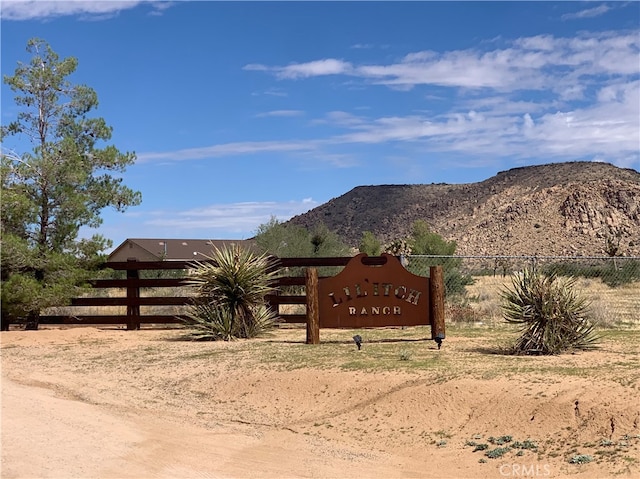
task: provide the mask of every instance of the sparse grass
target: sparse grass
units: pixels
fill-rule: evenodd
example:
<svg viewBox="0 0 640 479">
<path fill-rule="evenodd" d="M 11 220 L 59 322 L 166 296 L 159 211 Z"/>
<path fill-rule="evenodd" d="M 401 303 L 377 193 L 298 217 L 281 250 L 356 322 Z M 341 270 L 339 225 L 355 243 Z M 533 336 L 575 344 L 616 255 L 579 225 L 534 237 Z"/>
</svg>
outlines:
<svg viewBox="0 0 640 479">
<path fill-rule="evenodd" d="M 600 278 L 579 278 L 576 282 L 576 289 L 586 295 L 591 300 L 591 309 L 597 326 L 601 328 L 640 326 L 640 281 L 616 287 L 607 286 Z M 475 276 L 473 284 L 466 286 L 468 306 L 473 309 L 473 313 L 468 313 L 465 317 L 473 316 L 473 321 L 490 324 L 502 321 L 502 314 L 500 306 L 500 290 L 509 284 L 509 276 L 504 278 L 499 276 Z M 447 321 L 456 321 L 456 316 L 448 316 Z"/>
<path fill-rule="evenodd" d="M 64 378 L 66 374 L 82 377 L 83 385 L 98 371 L 118 371 L 120 381 L 126 381 L 142 408 L 188 408 L 208 398 L 218 412 L 224 403 L 232 409 L 243 404 L 241 395 L 215 397 L 215 390 L 223 384 L 222 375 L 248 370 L 262 373 L 262 368 L 286 373 L 302 368 L 317 371 L 318 385 L 310 390 L 318 402 L 335 394 L 341 404 L 357 404 L 360 427 L 347 432 L 337 417 L 350 411 L 346 408 L 337 408 L 338 414 L 310 416 L 308 429 L 300 429 L 300 433 L 319 437 L 323 434 L 362 434 L 384 441 L 401 440 L 453 452 L 465 442 L 458 427 L 448 423 L 420 432 L 410 420 L 390 431 L 385 428 L 385 421 L 395 413 L 377 408 L 398 398 L 392 395 L 406 387 L 438 384 L 434 390 L 452 380 L 510 381 L 525 398 L 527 388 L 531 387 L 530 398 L 543 404 L 554 402 L 554 386 L 566 377 L 588 379 L 594 383 L 614 381 L 640 394 L 640 384 L 636 373 L 640 366 L 640 330 L 607 330 L 602 339 L 603 356 L 593 360 L 589 352 L 559 357 L 517 357 L 501 354 L 499 344 L 512 338 L 518 333 L 509 324 L 481 327 L 469 324 L 448 324 L 446 338 L 440 351 L 430 337 L 430 327 L 341 330 L 321 330 L 319 346 L 304 344 L 306 333 L 304 328 L 276 330 L 267 337 L 255 340 L 240 340 L 230 343 L 188 342 L 181 331 L 102 332 L 98 335 L 79 336 L 74 342 L 43 344 L 35 348 L 25 348 L 18 342 L 1 345 L 3 357 L 20 358 L 23 364 L 43 374 Z M 526 430 L 473 428 L 465 445 L 465 453 L 496 464 L 492 459 L 518 461 L 524 456 L 531 461 L 534 457 L 555 458 L 569 468 L 567 461 L 583 453 L 592 457 L 595 463 L 615 463 L 623 467 L 638 467 L 632 460 L 640 441 L 634 432 L 624 436 L 608 438 L 602 433 L 571 443 L 563 439 L 540 437 L 525 439 L 518 434 L 528 434 Z M 365 378 L 359 385 L 370 388 L 366 394 L 357 388 L 351 401 L 351 392 L 331 390 L 328 378 L 341 370 L 356 371 L 353 378 Z M 398 385 L 390 389 L 369 387 L 367 372 L 388 372 L 407 374 Z M 189 370 L 177 377 L 171 374 L 150 380 L 145 377 L 148 365 L 160 365 L 168 371 L 186 364 Z M 359 352 L 352 339 L 353 334 L 360 334 L 365 341 Z M 418 402 L 406 406 L 407 414 L 421 408 L 423 403 Z M 138 338 L 142 335 L 153 339 L 127 344 L 128 338 Z M 578 426 L 559 432 L 571 438 Z M 277 389 L 266 390 L 281 402 Z M 212 412 L 201 412 L 202 417 L 211 417 Z M 410 355 L 410 360 L 399 359 L 404 354 Z M 111 400 L 98 397 L 98 402 Z"/>
<path fill-rule="evenodd" d="M 412 356 L 412 352 L 410 350 L 404 349 L 400 351 L 400 355 L 399 359 L 402 361 L 407 361 L 411 360 Z"/>
<path fill-rule="evenodd" d="M 629 387 L 640 388 L 635 373 L 640 367 L 638 347 L 640 343 L 640 330 L 609 330 L 603 335 L 601 349 L 616 353 L 616 360 L 584 364 L 580 359 L 582 353 L 555 358 L 517 357 L 502 354 L 500 344 L 507 342 L 518 333 L 507 324 L 492 328 L 467 325 L 447 325 L 447 336 L 440 351 L 430 337 L 430 327 L 424 327 L 347 330 L 321 330 L 321 345 L 305 345 L 305 329 L 277 331 L 259 340 L 241 340 L 225 347 L 212 347 L 206 344 L 189 343 L 189 352 L 171 361 L 212 360 L 226 362 L 242 361 L 256 368 L 271 367 L 284 371 L 304 368 L 337 369 L 356 371 L 400 371 L 417 374 L 428 372 L 429 382 L 443 382 L 458 378 L 473 378 L 487 380 L 501 378 L 514 379 L 527 374 L 530 382 L 548 382 L 554 377 L 585 377 L 612 380 Z M 156 354 L 158 359 L 167 358 L 167 341 L 154 341 L 143 348 L 123 351 L 118 361 L 136 362 L 136 356 L 144 359 Z M 88 339 L 80 338 L 77 344 L 94 348 L 112 341 L 107 339 Z M 56 347 L 50 356 L 73 354 L 76 348 L 69 349 L 69 345 Z M 352 339 L 353 334 L 360 334 L 365 341 L 359 352 Z M 180 338 L 180 330 L 168 330 L 167 335 Z M 13 351 L 20 349 L 16 344 L 2 345 L 3 350 L 8 347 Z M 453 344 L 462 339 L 466 345 L 461 348 Z M 411 360 L 399 360 L 404 355 Z M 283 333 L 288 339 L 283 340 Z"/>
<path fill-rule="evenodd" d="M 499 345 L 507 342 L 517 334 L 509 325 L 493 328 L 487 328 L 459 325 L 449 325 L 447 331 L 447 338 L 464 338 L 472 341 L 473 346 L 452 351 L 446 338 L 440 351 L 430 338 L 430 329 L 426 327 L 367 329 L 355 330 L 321 330 L 319 345 L 304 345 L 305 332 L 302 328 L 288 331 L 289 336 L 296 339 L 285 341 L 277 340 L 277 333 L 258 341 L 240 341 L 232 348 L 235 354 L 243 356 L 243 360 L 254 363 L 256 367 L 275 367 L 280 370 L 293 370 L 303 368 L 336 369 L 367 371 L 389 371 L 398 370 L 411 373 L 430 372 L 430 381 L 439 382 L 462 377 L 478 378 L 487 380 L 502 377 L 512 379 L 526 374 L 531 375 L 531 380 L 547 381 L 552 376 L 587 377 L 615 380 L 628 385 L 633 372 L 640 367 L 640 359 L 637 354 L 640 341 L 640 330 L 607 331 L 602 340 L 602 350 L 616 351 L 620 359 L 614 363 L 606 362 L 585 365 L 579 359 L 580 355 L 570 355 L 555 359 L 543 361 L 535 357 L 516 357 L 503 354 Z M 358 351 L 352 339 L 353 334 L 360 334 L 364 340 L 362 350 Z M 228 351 L 220 350 L 221 357 L 232 354 Z M 410 360 L 398 360 L 404 355 L 410 356 Z"/>
</svg>

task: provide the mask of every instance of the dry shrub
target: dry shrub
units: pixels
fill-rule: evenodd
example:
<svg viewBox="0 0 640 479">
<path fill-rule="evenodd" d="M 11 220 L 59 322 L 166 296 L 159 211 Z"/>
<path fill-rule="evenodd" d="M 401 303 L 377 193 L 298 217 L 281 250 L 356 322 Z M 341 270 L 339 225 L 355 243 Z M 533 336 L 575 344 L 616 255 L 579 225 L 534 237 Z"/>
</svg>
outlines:
<svg viewBox="0 0 640 479">
<path fill-rule="evenodd" d="M 445 306 L 445 317 L 452 322 L 469 323 L 473 323 L 478 321 L 477 313 L 472 307 L 466 304 L 457 304 L 448 302 Z"/>
</svg>

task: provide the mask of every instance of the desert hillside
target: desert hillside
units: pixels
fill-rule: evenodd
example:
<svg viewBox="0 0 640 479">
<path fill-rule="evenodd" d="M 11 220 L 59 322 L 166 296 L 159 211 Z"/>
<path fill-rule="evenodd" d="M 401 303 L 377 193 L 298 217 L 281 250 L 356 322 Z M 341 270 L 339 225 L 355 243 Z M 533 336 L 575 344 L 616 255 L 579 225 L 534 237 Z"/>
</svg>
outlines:
<svg viewBox="0 0 640 479">
<path fill-rule="evenodd" d="M 290 223 L 311 227 L 322 222 L 351 245 L 356 247 L 364 231 L 371 231 L 383 242 L 408 235 L 413 221 L 420 219 L 426 220 L 433 230 L 458 244 L 457 253 L 463 255 L 604 255 L 608 238 L 618 241 L 621 255 L 640 255 L 640 171 L 615 167 L 608 163 L 585 162 L 569 162 L 517 168 L 502 172 L 482 182 L 466 184 L 428 184 L 360 186 L 304 214 L 291 218 Z"/>
</svg>

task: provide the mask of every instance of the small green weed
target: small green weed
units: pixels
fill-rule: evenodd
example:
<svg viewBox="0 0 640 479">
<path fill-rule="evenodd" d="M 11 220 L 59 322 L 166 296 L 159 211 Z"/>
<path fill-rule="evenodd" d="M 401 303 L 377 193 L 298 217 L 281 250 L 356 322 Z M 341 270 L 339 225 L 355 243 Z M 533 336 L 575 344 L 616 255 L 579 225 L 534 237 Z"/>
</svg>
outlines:
<svg viewBox="0 0 640 479">
<path fill-rule="evenodd" d="M 534 450 L 538 447 L 536 443 L 528 439 L 527 440 L 520 442 L 521 441 L 516 441 L 511 444 L 511 447 L 518 449 L 525 450 L 523 449 L 530 450 Z"/>
<path fill-rule="evenodd" d="M 400 352 L 400 360 L 403 361 L 407 361 L 411 360 L 412 356 L 412 353 L 408 350 L 405 349 Z"/>
<path fill-rule="evenodd" d="M 510 451 L 510 447 L 498 447 L 485 453 L 485 456 L 492 459 L 500 458 L 508 452 Z"/>
<path fill-rule="evenodd" d="M 594 460 L 593 456 L 584 454 L 579 454 L 571 457 L 571 458 L 568 463 L 575 464 L 585 464 L 590 462 Z"/>
<path fill-rule="evenodd" d="M 503 445 L 512 441 L 513 440 L 512 436 L 508 435 L 504 435 L 497 438 L 491 437 L 490 437 L 486 440 L 492 444 L 497 445 Z"/>
</svg>

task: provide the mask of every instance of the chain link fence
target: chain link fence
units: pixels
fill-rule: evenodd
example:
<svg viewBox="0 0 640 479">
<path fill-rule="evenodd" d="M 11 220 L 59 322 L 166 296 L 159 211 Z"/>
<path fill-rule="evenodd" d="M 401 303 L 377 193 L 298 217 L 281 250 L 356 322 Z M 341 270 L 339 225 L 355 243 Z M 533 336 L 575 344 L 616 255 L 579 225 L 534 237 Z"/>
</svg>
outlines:
<svg viewBox="0 0 640 479">
<path fill-rule="evenodd" d="M 554 273 L 559 276 L 576 278 L 576 290 L 589 300 L 592 317 L 602 327 L 640 326 L 640 257 L 573 257 L 551 256 L 434 256 L 412 255 L 401 258 L 407 269 L 417 275 L 428 276 L 430 266 L 443 265 L 446 287 L 446 321 L 489 324 L 503 321 L 501 306 L 501 292 L 510 287 L 513 275 L 527 268 L 536 268 L 543 273 Z"/>
</svg>

